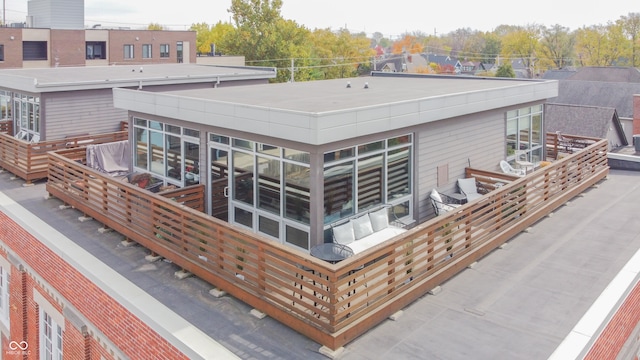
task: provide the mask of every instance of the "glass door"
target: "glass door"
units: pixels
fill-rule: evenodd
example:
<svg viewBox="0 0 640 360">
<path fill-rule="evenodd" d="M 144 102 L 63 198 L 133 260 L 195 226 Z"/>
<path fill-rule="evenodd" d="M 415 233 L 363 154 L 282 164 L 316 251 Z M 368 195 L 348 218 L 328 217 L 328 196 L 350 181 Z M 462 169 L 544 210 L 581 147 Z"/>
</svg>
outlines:
<svg viewBox="0 0 640 360">
<path fill-rule="evenodd" d="M 214 147 L 210 147 L 210 172 L 209 177 L 211 184 L 209 201 L 210 199 L 210 215 L 227 222 L 229 221 L 229 151 L 226 149 L 222 149 Z"/>
</svg>

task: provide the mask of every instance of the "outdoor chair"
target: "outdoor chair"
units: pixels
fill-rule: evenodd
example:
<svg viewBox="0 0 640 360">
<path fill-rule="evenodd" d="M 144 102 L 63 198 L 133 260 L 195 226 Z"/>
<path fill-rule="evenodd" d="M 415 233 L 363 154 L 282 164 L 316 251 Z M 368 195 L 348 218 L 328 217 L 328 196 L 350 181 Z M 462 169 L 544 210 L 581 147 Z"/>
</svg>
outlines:
<svg viewBox="0 0 640 360">
<path fill-rule="evenodd" d="M 483 195 L 478 192 L 478 185 L 475 178 L 473 177 L 469 178 L 458 179 L 457 182 L 458 187 L 461 193 L 465 195 L 467 199 L 467 202 L 470 202 L 481 197 Z"/>
<path fill-rule="evenodd" d="M 500 162 L 500 167 L 505 174 L 513 175 L 521 177 L 526 175 L 526 173 L 525 169 L 516 169 L 511 166 L 507 161 L 503 160 L 501 161 Z"/>
<path fill-rule="evenodd" d="M 438 216 L 455 209 L 462 205 L 453 203 L 446 194 L 441 194 L 435 189 L 433 189 L 430 194 L 430 200 L 434 209 L 435 214 Z M 446 203 L 444 200 L 442 199 L 446 199 Z"/>
</svg>

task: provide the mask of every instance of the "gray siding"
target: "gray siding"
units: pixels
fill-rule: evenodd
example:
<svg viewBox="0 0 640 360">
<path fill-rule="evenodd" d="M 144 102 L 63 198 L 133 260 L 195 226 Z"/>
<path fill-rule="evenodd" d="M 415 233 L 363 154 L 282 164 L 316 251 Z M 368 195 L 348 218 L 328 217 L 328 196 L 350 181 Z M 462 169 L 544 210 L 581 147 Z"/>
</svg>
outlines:
<svg viewBox="0 0 640 360">
<path fill-rule="evenodd" d="M 127 110 L 113 108 L 112 89 L 102 89 L 100 90 L 88 90 L 69 92 L 43 93 L 41 99 L 43 116 L 42 123 L 42 140 L 55 140 L 75 135 L 107 133 L 120 130 L 120 123 L 127 120 Z"/>
<path fill-rule="evenodd" d="M 419 222 L 433 216 L 433 208 L 428 198 L 430 191 L 434 188 L 447 192 L 456 192 L 456 179 L 464 177 L 464 169 L 470 165 L 474 168 L 497 170 L 499 161 L 505 158 L 505 109 L 500 109 L 457 118 L 443 120 L 427 124 L 416 132 L 416 177 L 417 181 L 416 194 L 417 210 L 416 217 Z M 448 183 L 437 187 L 438 171 L 438 166 L 448 165 Z"/>
</svg>

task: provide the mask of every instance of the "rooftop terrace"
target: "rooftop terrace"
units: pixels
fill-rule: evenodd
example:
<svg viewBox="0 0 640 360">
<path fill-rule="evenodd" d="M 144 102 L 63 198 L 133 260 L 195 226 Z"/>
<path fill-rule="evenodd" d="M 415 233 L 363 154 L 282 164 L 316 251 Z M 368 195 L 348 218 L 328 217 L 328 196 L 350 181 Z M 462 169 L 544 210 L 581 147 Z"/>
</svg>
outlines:
<svg viewBox="0 0 640 360">
<path fill-rule="evenodd" d="M 404 314 L 395 321 L 387 320 L 346 346 L 342 359 L 399 358 L 460 358 L 472 356 L 476 359 L 512 358 L 517 359 L 544 359 L 550 356 L 607 286 L 640 247 L 640 227 L 634 211 L 640 199 L 640 173 L 612 170 L 608 179 L 573 199 L 554 213 L 511 240 L 502 249 L 494 251 L 477 263 L 443 284 L 439 293 L 424 296 L 404 309 Z M 45 190 L 44 183 L 40 182 L 33 187 L 22 187 L 21 182 L 10 180 L 11 173 L 0 174 L 0 190 L 34 215 L 165 305 L 187 321 L 240 357 L 261 359 L 324 358 L 317 350 L 321 346 L 269 317 L 259 320 L 249 315 L 250 306 L 232 297 L 213 298 L 208 293 L 212 286 L 194 277 L 179 281 L 172 275 L 179 268 L 168 262 L 148 263 L 144 258 L 148 251 L 140 246 L 126 247 L 121 246 L 122 236 L 116 233 L 98 233 L 101 224 L 93 221 L 78 222 L 81 213 L 72 209 L 60 210 L 62 203 L 56 199 L 44 200 Z M 0 205 L 0 211 L 12 212 L 15 206 Z"/>
</svg>

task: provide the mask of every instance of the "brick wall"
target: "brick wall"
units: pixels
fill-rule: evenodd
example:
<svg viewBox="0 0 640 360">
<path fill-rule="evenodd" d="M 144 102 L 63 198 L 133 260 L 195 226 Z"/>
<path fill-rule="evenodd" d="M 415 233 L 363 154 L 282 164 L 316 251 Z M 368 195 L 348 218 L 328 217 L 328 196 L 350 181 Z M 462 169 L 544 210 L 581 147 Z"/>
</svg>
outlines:
<svg viewBox="0 0 640 360">
<path fill-rule="evenodd" d="M 12 265 L 10 281 L 10 325 L 11 339 L 3 339 L 3 349 L 7 349 L 7 341 L 27 341 L 32 354 L 38 354 L 38 305 L 34 300 L 34 291 L 38 292 L 56 309 L 63 313 L 63 304 L 79 312 L 99 334 L 88 331 L 84 335 L 77 323 L 65 317 L 65 326 L 63 343 L 64 359 L 73 359 L 114 359 L 114 353 L 104 344 L 113 344 L 117 351 L 132 359 L 187 359 L 187 357 L 106 293 L 4 214 L 0 211 L 0 240 L 24 263 L 24 272 Z M 3 257 L 9 257 L 4 252 Z"/>
<path fill-rule="evenodd" d="M 86 51 L 85 32 L 84 30 L 51 30 L 50 49 L 51 55 L 50 66 L 84 66 L 85 64 Z"/>
</svg>

